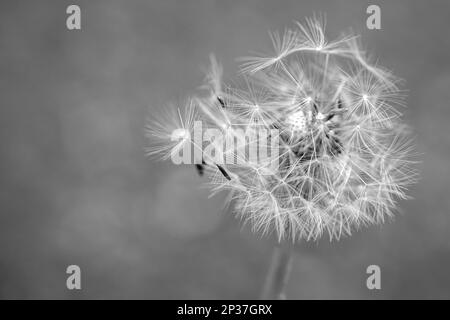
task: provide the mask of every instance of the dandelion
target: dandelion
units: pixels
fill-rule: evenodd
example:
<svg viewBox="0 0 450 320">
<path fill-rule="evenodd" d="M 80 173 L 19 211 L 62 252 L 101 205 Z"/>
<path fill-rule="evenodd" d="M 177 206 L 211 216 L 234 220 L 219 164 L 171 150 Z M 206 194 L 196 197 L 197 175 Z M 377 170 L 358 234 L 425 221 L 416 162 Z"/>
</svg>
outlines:
<svg viewBox="0 0 450 320">
<path fill-rule="evenodd" d="M 215 128 L 237 140 L 238 149 L 250 148 L 262 139 L 249 141 L 241 134 L 250 130 L 278 130 L 279 151 L 276 157 L 276 166 L 247 159 L 233 163 L 218 164 L 205 157 L 199 168 L 209 179 L 213 192 L 229 190 L 229 203 L 233 205 L 236 215 L 256 232 L 264 234 L 274 233 L 279 241 L 315 240 L 326 234 L 330 240 L 339 238 L 363 226 L 380 223 L 393 216 L 398 199 L 407 199 L 406 190 L 417 178 L 413 160 L 414 150 L 408 129 L 400 122 L 405 95 L 398 88 L 400 81 L 389 71 L 372 62 L 363 51 L 353 35 L 347 35 L 331 41 L 325 39 L 325 18 L 315 17 L 286 30 L 282 35 L 273 33 L 274 54 L 268 57 L 261 55 L 243 58 L 242 73 L 234 85 L 224 85 L 222 81 L 222 69 L 213 56 L 204 88 L 208 94 L 193 98 L 184 123 L 179 115 L 175 122 L 182 129 L 177 136 L 150 149 L 149 155 L 161 154 L 165 160 L 174 152 L 178 152 L 181 144 L 190 143 L 189 129 L 194 117 L 201 120 L 210 128 Z M 155 122 L 148 126 L 149 138 L 159 140 L 170 137 L 165 130 L 173 128 L 173 122 Z M 278 252 L 276 261 L 286 261 L 273 267 L 271 279 L 276 284 L 285 282 L 287 255 Z M 273 290 L 274 285 L 267 284 L 268 291 Z"/>
</svg>

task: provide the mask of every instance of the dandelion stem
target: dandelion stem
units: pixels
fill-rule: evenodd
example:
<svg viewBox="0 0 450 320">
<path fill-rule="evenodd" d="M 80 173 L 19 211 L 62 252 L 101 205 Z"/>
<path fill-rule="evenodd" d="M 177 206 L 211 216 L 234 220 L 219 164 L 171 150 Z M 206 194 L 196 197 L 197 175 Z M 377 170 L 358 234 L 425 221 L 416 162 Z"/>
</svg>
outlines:
<svg viewBox="0 0 450 320">
<path fill-rule="evenodd" d="M 292 265 L 292 244 L 280 244 L 275 247 L 272 258 L 270 267 L 268 271 L 263 290 L 262 299 L 281 300 L 286 299 L 286 294 L 285 290 L 289 277 Z"/>
</svg>

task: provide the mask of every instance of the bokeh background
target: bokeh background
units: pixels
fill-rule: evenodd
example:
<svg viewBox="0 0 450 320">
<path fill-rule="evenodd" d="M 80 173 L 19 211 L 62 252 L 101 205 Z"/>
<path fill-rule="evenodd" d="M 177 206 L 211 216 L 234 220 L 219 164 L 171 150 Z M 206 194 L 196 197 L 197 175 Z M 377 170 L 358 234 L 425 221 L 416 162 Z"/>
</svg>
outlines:
<svg viewBox="0 0 450 320">
<path fill-rule="evenodd" d="M 338 242 L 321 241 L 297 244 L 292 276 L 288 286 L 288 297 L 296 299 L 360 298 L 365 299 L 450 298 L 450 36 L 450 2 L 445 0 L 415 1 L 384 1 L 252 0 L 246 1 L 180 0 L 10 1 L 0 3 L 0 298 L 87 299 L 259 298 L 274 243 L 273 239 L 261 238 L 242 227 L 223 206 L 224 194 L 210 198 L 194 168 L 147 160 L 143 150 L 147 143 L 144 136 L 145 119 L 168 101 L 178 101 L 196 89 L 203 79 L 202 67 L 208 63 L 208 55 L 213 51 L 224 66 L 227 78 L 233 76 L 239 68 L 235 58 L 269 46 L 267 30 L 278 30 L 315 13 L 326 13 L 330 38 L 349 28 L 362 35 L 362 40 L 381 62 L 405 80 L 409 94 L 405 120 L 414 127 L 421 156 L 421 180 L 410 192 L 414 200 L 400 202 L 400 213 L 395 220 L 383 226 L 362 230 Z M 77 3 L 82 9 L 82 31 L 66 30 L 66 7 Z M 78 264 L 82 271 L 82 291 L 66 290 L 66 266 Z M 380 265 L 382 274 L 382 290 L 369 291 L 366 287 L 366 267 L 372 264 Z M 365 23 L 369 3 L 381 6 L 382 30 L 367 30 Z"/>
</svg>

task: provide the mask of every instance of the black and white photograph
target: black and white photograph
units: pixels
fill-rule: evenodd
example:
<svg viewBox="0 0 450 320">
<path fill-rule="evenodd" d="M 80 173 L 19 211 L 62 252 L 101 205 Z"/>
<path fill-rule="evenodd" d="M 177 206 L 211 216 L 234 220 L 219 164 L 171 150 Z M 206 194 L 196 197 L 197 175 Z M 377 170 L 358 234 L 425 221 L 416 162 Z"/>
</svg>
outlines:
<svg viewBox="0 0 450 320">
<path fill-rule="evenodd" d="M 300 300 L 450 300 L 450 2 L 446 0 L 231 0 L 3 0 L 0 5 L 0 300 L 163 300 L 172 302 L 158 307 L 168 319 L 232 318 L 238 315 L 260 320 L 280 314 L 279 302 L 295 310 Z"/>
</svg>

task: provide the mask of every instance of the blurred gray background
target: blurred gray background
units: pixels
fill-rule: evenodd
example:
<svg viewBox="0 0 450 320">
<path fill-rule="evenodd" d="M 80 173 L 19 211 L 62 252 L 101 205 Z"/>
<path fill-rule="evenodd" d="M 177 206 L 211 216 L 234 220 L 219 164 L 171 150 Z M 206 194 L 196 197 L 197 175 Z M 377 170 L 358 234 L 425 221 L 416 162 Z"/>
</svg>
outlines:
<svg viewBox="0 0 450 320">
<path fill-rule="evenodd" d="M 267 30 L 279 30 L 316 12 L 327 14 L 329 38 L 349 28 L 362 35 L 363 43 L 388 67 L 405 80 L 409 95 L 405 120 L 414 127 L 422 157 L 421 180 L 410 192 L 414 200 L 400 202 L 401 211 L 394 221 L 382 226 L 362 230 L 338 242 L 298 243 L 289 289 L 289 298 L 363 298 L 450 298 L 450 1 L 365 1 L 357 0 L 323 1 L 314 0 L 192 1 L 170 0 L 10 1 L 0 3 L 0 298 L 108 299 L 113 298 L 207 298 L 259 298 L 274 242 L 260 237 L 241 227 L 228 211 L 222 209 L 223 194 L 210 198 L 194 169 L 146 159 L 143 150 L 146 144 L 143 129 L 146 117 L 167 101 L 177 101 L 197 88 L 203 77 L 201 66 L 207 65 L 209 53 L 214 52 L 223 64 L 227 77 L 239 70 L 235 58 L 269 46 Z M 66 7 L 74 2 L 82 9 L 82 31 L 66 30 Z M 82 291 L 66 290 L 66 266 L 78 264 L 82 271 Z M 382 290 L 369 291 L 366 287 L 366 267 L 372 264 L 380 265 L 382 273 Z M 366 30 L 365 23 L 368 4 L 378 4 L 381 8 L 382 30 Z"/>
</svg>

